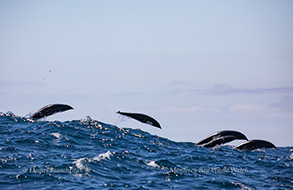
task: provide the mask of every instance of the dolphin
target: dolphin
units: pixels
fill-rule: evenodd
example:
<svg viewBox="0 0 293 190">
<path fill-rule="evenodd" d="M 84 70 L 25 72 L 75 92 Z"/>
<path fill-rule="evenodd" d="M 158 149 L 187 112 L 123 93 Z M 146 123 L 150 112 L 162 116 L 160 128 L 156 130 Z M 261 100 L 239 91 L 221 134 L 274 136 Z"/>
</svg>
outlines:
<svg viewBox="0 0 293 190">
<path fill-rule="evenodd" d="M 138 113 L 133 113 L 121 112 L 119 111 L 116 113 L 130 117 L 139 121 L 143 123 L 145 123 L 156 127 L 162 129 L 158 121 L 157 121 L 153 118 L 147 115 Z"/>
<path fill-rule="evenodd" d="M 196 144 L 197 146 L 200 145 L 206 144 L 205 146 L 209 147 L 213 147 L 217 145 L 223 144 L 238 139 L 248 140 L 246 136 L 243 134 L 237 131 L 227 130 L 223 130 L 225 131 L 221 131 L 217 132 L 202 140 Z M 233 138 L 234 136 L 234 140 Z M 228 138 L 225 138 L 226 137 Z"/>
<path fill-rule="evenodd" d="M 236 139 L 236 137 L 234 136 L 222 136 L 224 137 L 220 137 L 213 140 L 209 142 L 204 145 L 203 146 L 207 148 L 211 148 L 216 146 L 219 145 L 227 143 L 232 141 Z"/>
<path fill-rule="evenodd" d="M 38 119 L 55 114 L 56 113 L 66 111 L 74 108 L 71 107 L 71 106 L 63 104 L 52 104 L 45 106 L 36 112 L 31 116 L 29 117 L 32 119 Z"/>
<path fill-rule="evenodd" d="M 247 141 L 243 143 L 242 143 L 236 147 L 234 147 L 234 149 L 247 150 L 254 150 L 262 148 L 276 148 L 276 146 L 270 142 L 263 140 L 251 140 Z"/>
</svg>

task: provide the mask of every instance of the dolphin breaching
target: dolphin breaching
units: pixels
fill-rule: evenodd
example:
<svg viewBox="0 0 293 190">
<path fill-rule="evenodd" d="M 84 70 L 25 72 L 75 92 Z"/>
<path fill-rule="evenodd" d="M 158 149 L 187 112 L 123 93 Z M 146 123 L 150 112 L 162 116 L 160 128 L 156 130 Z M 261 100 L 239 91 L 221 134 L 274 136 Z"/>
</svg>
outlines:
<svg viewBox="0 0 293 190">
<path fill-rule="evenodd" d="M 240 140 L 248 140 L 246 136 L 240 132 L 236 131 L 226 130 L 222 131 L 220 131 L 213 134 L 197 143 L 196 146 L 203 145 L 203 147 L 210 148 L 215 147 L 215 146 L 227 143 L 237 139 Z"/>
<path fill-rule="evenodd" d="M 247 140 L 232 149 L 245 150 L 254 150 L 264 148 L 277 148 L 274 144 L 268 141 L 256 139 L 254 140 L 250 140 L 242 133 L 237 131 L 229 130 L 222 130 L 224 131 L 219 131 L 212 134 L 211 135 L 195 144 L 197 146 L 202 146 L 206 148 L 212 148 L 217 146 L 222 145 L 235 140 Z M 63 104 L 50 104 L 43 107 L 29 117 L 36 120 L 58 113 L 66 111 L 74 108 L 69 105 Z M 147 115 L 139 113 L 134 113 L 124 112 L 118 111 L 117 113 L 134 119 L 139 121 L 153 126 L 162 129 L 158 121 L 151 117 Z"/>
<path fill-rule="evenodd" d="M 55 114 L 59 112 L 63 112 L 68 110 L 73 109 L 71 106 L 64 104 L 50 104 L 46 106 L 45 106 L 36 112 L 31 116 L 29 117 L 32 119 L 41 119 L 41 118 L 49 116 Z"/>
<path fill-rule="evenodd" d="M 161 129 L 162 129 L 158 121 L 157 121 L 153 118 L 147 115 L 139 113 L 132 113 L 122 112 L 118 111 L 117 113 L 122 115 L 130 117 L 139 121 L 143 123 L 145 123 Z"/>
<path fill-rule="evenodd" d="M 248 141 L 244 142 L 237 146 L 232 149 L 247 150 L 254 150 L 264 148 L 276 148 L 276 146 L 270 142 L 269 141 L 261 140 L 256 140 L 258 139 L 252 140 L 248 140 L 246 136 L 240 132 L 236 131 L 226 130 L 222 131 L 220 131 L 213 134 L 197 143 L 196 146 L 202 146 L 208 148 L 212 148 L 218 145 L 221 145 L 230 142 L 234 140 L 246 140 Z"/>
<path fill-rule="evenodd" d="M 263 140 L 251 140 L 247 141 L 243 143 L 242 143 L 233 149 L 248 150 L 254 150 L 262 148 L 276 148 L 276 146 L 270 142 Z"/>
</svg>

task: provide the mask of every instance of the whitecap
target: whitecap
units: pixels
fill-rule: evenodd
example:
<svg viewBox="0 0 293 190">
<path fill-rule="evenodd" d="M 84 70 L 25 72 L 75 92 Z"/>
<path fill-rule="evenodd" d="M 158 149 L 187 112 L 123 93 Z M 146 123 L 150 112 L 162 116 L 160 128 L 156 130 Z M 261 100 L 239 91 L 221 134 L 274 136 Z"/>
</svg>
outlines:
<svg viewBox="0 0 293 190">
<path fill-rule="evenodd" d="M 150 161 L 152 162 L 147 163 L 147 165 L 155 168 L 159 168 L 160 166 L 154 161 Z"/>
<path fill-rule="evenodd" d="M 110 160 L 110 157 L 113 156 L 113 152 L 112 154 L 109 150 L 105 153 L 99 154 L 99 155 L 93 158 L 80 158 L 74 161 L 73 164 L 75 164 L 75 165 L 79 170 L 83 170 L 88 173 L 89 172 L 92 170 L 86 166 L 85 163 L 86 162 L 90 163 L 94 161 L 100 161 L 106 159 L 106 158 Z"/>
<path fill-rule="evenodd" d="M 90 170 L 86 165 L 85 167 L 84 163 L 87 158 L 79 158 L 81 159 L 77 159 L 77 160 L 73 162 L 79 170 L 84 170 L 86 172 L 90 172 Z"/>
<path fill-rule="evenodd" d="M 107 152 L 99 155 L 93 158 L 92 160 L 99 161 L 106 159 L 106 158 L 110 160 L 110 156 L 114 156 L 113 155 L 109 150 Z"/>
<path fill-rule="evenodd" d="M 289 158 L 292 160 L 293 160 L 293 149 L 291 149 L 290 152 L 292 152 Z"/>
<path fill-rule="evenodd" d="M 241 188 L 242 189 L 246 189 L 251 190 L 253 189 L 246 186 L 242 183 L 237 182 L 239 183 L 231 181 L 231 183 L 235 185 L 236 186 L 240 186 Z"/>
<path fill-rule="evenodd" d="M 57 133 L 53 133 L 49 134 L 51 135 L 57 138 L 57 139 L 61 139 L 62 135 L 60 133 L 56 132 Z"/>
<path fill-rule="evenodd" d="M 80 121 L 81 123 L 86 122 L 92 121 L 92 120 L 90 116 L 85 116 L 84 118 L 80 119 Z"/>
</svg>

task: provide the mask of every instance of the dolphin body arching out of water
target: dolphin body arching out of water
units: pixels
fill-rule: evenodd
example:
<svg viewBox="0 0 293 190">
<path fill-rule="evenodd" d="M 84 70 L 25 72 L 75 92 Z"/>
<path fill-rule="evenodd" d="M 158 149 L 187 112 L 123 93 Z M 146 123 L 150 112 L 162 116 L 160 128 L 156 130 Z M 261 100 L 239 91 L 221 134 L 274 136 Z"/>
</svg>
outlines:
<svg viewBox="0 0 293 190">
<path fill-rule="evenodd" d="M 216 146 L 219 145 L 227 143 L 237 139 L 242 140 L 248 140 L 246 136 L 243 134 L 237 131 L 227 130 L 223 130 L 225 131 L 220 131 L 213 134 L 197 143 L 196 146 L 203 145 L 204 147 L 211 148 Z"/>
<path fill-rule="evenodd" d="M 256 140 L 250 140 L 240 144 L 241 145 L 239 145 L 235 147 L 234 148 L 234 149 L 245 150 L 254 150 L 262 148 L 276 148 L 276 146 L 270 142 L 268 141 L 263 140 L 259 140 L 255 139 Z"/>
<path fill-rule="evenodd" d="M 147 115 L 138 113 L 132 113 L 122 112 L 118 111 L 117 113 L 122 115 L 130 117 L 139 121 L 143 123 L 145 123 L 156 127 L 162 129 L 158 121 L 157 121 L 153 118 Z"/>
<path fill-rule="evenodd" d="M 236 139 L 236 137 L 234 136 L 222 136 L 224 137 L 220 137 L 213 140 L 203 145 L 203 147 L 210 148 L 214 147 L 218 145 L 224 144 L 232 141 Z"/>
<path fill-rule="evenodd" d="M 55 114 L 59 112 L 68 111 L 66 110 L 74 109 L 70 106 L 65 104 L 50 104 L 46 106 L 45 106 L 36 112 L 31 116 L 29 117 L 32 119 L 41 119 L 41 118 L 49 116 Z"/>
</svg>

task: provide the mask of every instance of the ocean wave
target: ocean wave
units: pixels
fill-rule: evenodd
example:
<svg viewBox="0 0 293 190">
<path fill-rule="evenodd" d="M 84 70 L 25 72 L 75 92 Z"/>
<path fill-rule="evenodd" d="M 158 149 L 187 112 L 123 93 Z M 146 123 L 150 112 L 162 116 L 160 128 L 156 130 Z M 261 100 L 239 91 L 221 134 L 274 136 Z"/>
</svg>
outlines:
<svg viewBox="0 0 293 190">
<path fill-rule="evenodd" d="M 230 146 L 222 146 L 212 149 L 194 146 L 194 142 L 175 142 L 138 129 L 121 128 L 86 117 L 82 119 L 62 122 L 58 121 L 32 121 L 27 118 L 17 116 L 11 112 L 7 113 L 0 113 L 0 132 L 2 139 L 0 143 L 0 188 L 5 189 L 30 189 L 34 188 L 43 189 L 53 188 L 62 189 L 82 188 L 105 189 L 120 189 L 124 188 L 133 189 L 168 189 L 172 188 L 179 189 L 196 189 L 200 188 L 211 189 L 229 188 L 234 189 L 262 189 L 273 188 L 277 189 L 292 188 L 292 154 L 293 147 L 279 147 L 275 150 L 265 149 L 254 151 L 243 151 L 235 150 Z"/>
<path fill-rule="evenodd" d="M 80 158 L 73 162 L 73 164 L 75 164 L 78 169 L 86 171 L 87 173 L 91 171 L 91 169 L 85 165 L 88 163 L 97 162 L 98 162 L 105 159 L 109 159 L 110 161 L 110 157 L 114 155 L 108 150 L 106 153 L 102 153 L 97 156 L 93 157 L 94 158 L 90 158 L 84 157 L 85 158 Z"/>
</svg>

